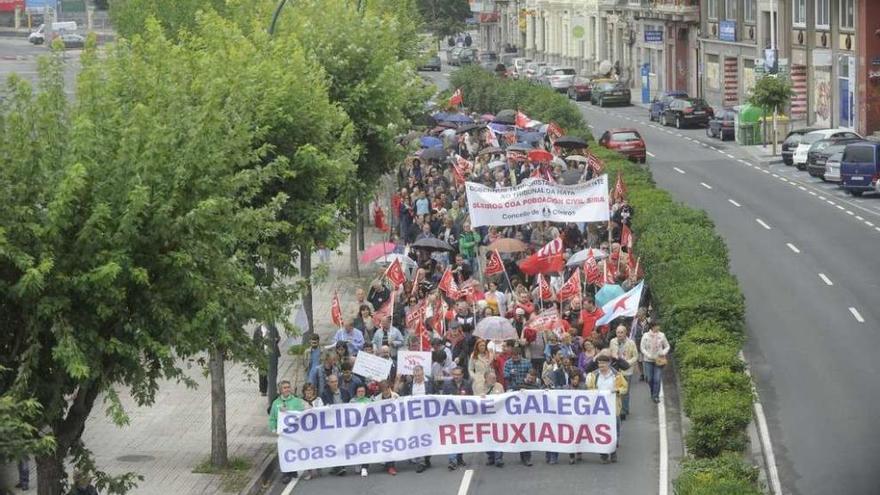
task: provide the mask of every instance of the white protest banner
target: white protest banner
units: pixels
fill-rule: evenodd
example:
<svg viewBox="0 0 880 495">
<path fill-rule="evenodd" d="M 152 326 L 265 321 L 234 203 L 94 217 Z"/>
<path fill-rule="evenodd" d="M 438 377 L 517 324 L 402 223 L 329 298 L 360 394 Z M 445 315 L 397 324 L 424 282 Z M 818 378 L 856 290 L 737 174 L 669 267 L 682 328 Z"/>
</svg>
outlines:
<svg viewBox="0 0 880 495">
<path fill-rule="evenodd" d="M 517 186 L 495 189 L 478 183 L 466 182 L 466 190 L 471 227 L 486 226 L 509 226 L 541 221 L 566 222 L 588 222 L 607 221 L 609 217 L 609 200 L 607 175 L 603 175 L 589 181 L 572 185 L 560 185 L 537 179 L 527 179 Z"/>
<path fill-rule="evenodd" d="M 365 352 L 359 352 L 356 357 L 352 371 L 353 373 L 361 376 L 378 380 L 383 380 L 387 379 L 390 373 L 393 362 L 389 359 L 385 359 L 381 357 Z"/>
<path fill-rule="evenodd" d="M 432 364 L 432 353 L 427 351 L 406 351 L 400 350 L 398 352 L 397 365 L 397 375 L 413 375 L 413 368 L 417 365 L 421 365 L 424 371 L 426 376 L 430 376 Z"/>
<path fill-rule="evenodd" d="M 515 392 L 481 397 L 471 396 L 410 396 L 376 402 L 341 404 L 310 409 L 305 411 L 279 413 L 278 432 L 278 452 L 281 471 L 286 472 L 329 467 L 398 461 L 430 455 L 493 451 L 509 452 L 540 451 L 571 453 L 610 453 L 616 450 L 616 398 L 611 392 L 592 390 L 539 390 Z"/>
</svg>

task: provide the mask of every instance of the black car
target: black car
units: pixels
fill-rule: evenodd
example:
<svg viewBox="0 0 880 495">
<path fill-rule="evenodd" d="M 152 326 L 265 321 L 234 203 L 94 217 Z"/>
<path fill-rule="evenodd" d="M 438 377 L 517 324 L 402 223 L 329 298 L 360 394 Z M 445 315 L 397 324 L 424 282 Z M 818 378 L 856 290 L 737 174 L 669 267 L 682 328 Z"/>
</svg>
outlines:
<svg viewBox="0 0 880 495">
<path fill-rule="evenodd" d="M 862 140 L 855 138 L 834 138 L 820 140 L 812 144 L 808 153 L 806 168 L 810 176 L 820 178 L 824 181 L 825 179 L 826 163 L 829 157 L 837 152 L 843 152 L 847 144 Z"/>
<path fill-rule="evenodd" d="M 709 137 L 719 138 L 723 141 L 727 139 L 733 139 L 735 134 L 735 123 L 736 111 L 729 109 L 724 109 L 709 120 L 706 132 Z"/>
<path fill-rule="evenodd" d="M 603 107 L 611 103 L 627 105 L 631 105 L 631 94 L 629 89 L 622 83 L 610 81 L 611 82 L 602 82 L 597 84 L 592 87 L 590 98 L 591 104 Z"/>
<path fill-rule="evenodd" d="M 82 35 L 72 34 L 64 34 L 58 37 L 64 43 L 64 48 L 68 49 L 75 48 L 84 48 L 86 39 Z"/>
<path fill-rule="evenodd" d="M 441 60 L 438 54 L 428 57 L 426 61 L 421 65 L 418 68 L 419 71 L 441 71 Z"/>
<path fill-rule="evenodd" d="M 792 130 L 787 135 L 781 147 L 781 153 L 784 164 L 791 167 L 794 163 L 793 158 L 794 153 L 805 134 L 817 130 L 821 130 L 821 128 L 804 128 L 802 129 Z"/>
<path fill-rule="evenodd" d="M 712 108 L 702 99 L 694 98 L 682 98 L 673 100 L 661 116 L 661 123 L 664 125 L 673 125 L 680 129 L 690 125 L 707 125 L 709 121 L 714 115 Z"/>
</svg>

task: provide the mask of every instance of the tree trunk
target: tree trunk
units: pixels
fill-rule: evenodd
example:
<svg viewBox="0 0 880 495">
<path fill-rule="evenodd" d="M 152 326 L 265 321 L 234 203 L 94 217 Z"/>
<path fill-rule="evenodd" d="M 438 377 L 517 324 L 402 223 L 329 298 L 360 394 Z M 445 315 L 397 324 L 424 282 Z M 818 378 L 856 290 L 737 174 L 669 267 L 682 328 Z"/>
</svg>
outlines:
<svg viewBox="0 0 880 495">
<path fill-rule="evenodd" d="M 312 273 L 311 250 L 309 247 L 302 247 L 300 250 L 300 275 L 306 280 L 306 288 L 303 294 L 302 299 L 303 308 L 306 314 L 308 324 L 308 328 L 304 329 L 303 338 L 303 342 L 306 343 L 308 338 L 314 330 L 313 317 L 313 301 L 311 277 Z"/>
<path fill-rule="evenodd" d="M 36 457 L 35 461 L 37 469 L 37 491 L 38 495 L 62 495 L 62 481 L 66 476 L 62 461 L 64 454 L 60 454 L 62 459 L 59 459 L 57 449 L 52 454 Z"/>
<path fill-rule="evenodd" d="M 222 348 L 216 347 L 211 350 L 209 366 L 211 381 L 211 424 L 212 428 L 211 441 L 211 465 L 217 468 L 224 468 L 228 463 L 226 417 L 225 362 L 225 353 Z"/>
<path fill-rule="evenodd" d="M 358 250 L 362 252 L 365 248 L 365 226 L 369 217 L 369 202 L 362 196 L 359 202 L 358 228 Z"/>
<path fill-rule="evenodd" d="M 350 272 L 352 277 L 358 278 L 360 277 L 357 245 L 357 231 L 355 223 L 354 225 L 354 220 L 357 214 L 357 201 L 354 194 L 350 200 L 349 208 L 350 206 L 350 219 L 353 220 L 351 227 L 350 238 Z"/>
<path fill-rule="evenodd" d="M 278 394 L 277 388 L 278 376 L 278 367 L 279 359 L 277 342 L 279 341 L 278 329 L 274 321 L 268 325 L 269 335 L 268 350 L 267 383 L 267 406 L 271 406 L 274 399 Z"/>
</svg>

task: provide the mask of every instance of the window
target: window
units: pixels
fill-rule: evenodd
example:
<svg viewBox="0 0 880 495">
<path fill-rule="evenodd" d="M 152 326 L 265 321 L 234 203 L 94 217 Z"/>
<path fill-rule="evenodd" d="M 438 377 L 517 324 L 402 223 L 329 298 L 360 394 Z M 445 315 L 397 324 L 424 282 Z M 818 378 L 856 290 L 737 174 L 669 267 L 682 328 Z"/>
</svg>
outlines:
<svg viewBox="0 0 880 495">
<path fill-rule="evenodd" d="M 815 5 L 816 19 L 815 24 L 817 28 L 830 29 L 830 0 L 815 0 Z"/>
<path fill-rule="evenodd" d="M 717 11 L 719 6 L 717 4 L 719 0 L 707 0 L 708 10 L 708 17 L 711 19 L 717 19 L 718 15 Z"/>
<path fill-rule="evenodd" d="M 737 6 L 738 0 L 725 0 L 725 20 L 737 20 Z"/>
<path fill-rule="evenodd" d="M 854 6 L 855 0 L 839 0 L 840 7 L 839 12 L 840 20 L 839 24 L 841 29 L 852 30 L 854 29 Z"/>
<path fill-rule="evenodd" d="M 870 163 L 874 162 L 874 146 L 853 146 L 851 145 L 846 147 L 844 152 L 843 161 L 847 162 Z"/>
<path fill-rule="evenodd" d="M 755 23 L 756 5 L 756 0 L 744 0 L 744 22 L 749 23 Z"/>
<path fill-rule="evenodd" d="M 806 0 L 792 0 L 793 4 L 793 25 L 801 27 L 805 27 L 806 23 Z"/>
</svg>

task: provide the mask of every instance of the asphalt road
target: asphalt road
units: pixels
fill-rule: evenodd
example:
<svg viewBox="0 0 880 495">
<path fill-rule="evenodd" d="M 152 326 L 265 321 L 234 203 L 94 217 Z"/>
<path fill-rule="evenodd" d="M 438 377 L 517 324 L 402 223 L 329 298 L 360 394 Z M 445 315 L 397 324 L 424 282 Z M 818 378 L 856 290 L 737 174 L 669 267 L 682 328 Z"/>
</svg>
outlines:
<svg viewBox="0 0 880 495">
<path fill-rule="evenodd" d="M 37 69 L 38 57 L 49 54 L 49 49 L 44 46 L 36 46 L 29 43 L 25 37 L 0 37 L 0 95 L 6 94 L 6 85 L 8 77 L 14 73 L 35 85 L 38 79 Z M 65 93 L 73 97 L 74 91 L 76 74 L 80 68 L 79 58 L 82 50 L 74 49 L 65 52 Z"/>
<path fill-rule="evenodd" d="M 706 210 L 729 246 L 732 267 L 746 295 L 749 340 L 745 350 L 764 405 L 784 493 L 803 494 L 880 494 L 880 473 L 876 468 L 880 451 L 877 414 L 880 409 L 880 367 L 875 353 L 880 346 L 880 260 L 876 254 L 880 237 L 880 197 L 871 194 L 856 200 L 835 187 L 785 165 L 759 165 L 737 144 L 707 138 L 704 129 L 679 130 L 648 123 L 646 108 L 634 107 L 602 109 L 580 103 L 595 135 L 610 127 L 637 127 L 644 135 L 650 155 L 649 166 L 658 185 L 691 206 Z"/>
</svg>

